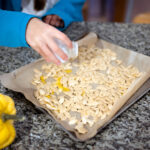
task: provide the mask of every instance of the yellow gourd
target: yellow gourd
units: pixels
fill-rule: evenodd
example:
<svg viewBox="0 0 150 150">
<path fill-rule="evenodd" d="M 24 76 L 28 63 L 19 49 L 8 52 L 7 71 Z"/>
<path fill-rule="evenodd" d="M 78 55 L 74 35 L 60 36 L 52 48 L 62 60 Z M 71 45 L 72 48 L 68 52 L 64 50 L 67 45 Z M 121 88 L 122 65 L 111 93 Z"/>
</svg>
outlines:
<svg viewBox="0 0 150 150">
<path fill-rule="evenodd" d="M 15 114 L 16 116 L 16 111 L 14 103 L 12 99 L 8 96 L 0 94 L 0 149 L 4 148 L 6 147 L 14 141 L 15 137 L 16 134 L 15 129 L 13 125 L 13 119 L 17 118 L 16 117 Z"/>
</svg>

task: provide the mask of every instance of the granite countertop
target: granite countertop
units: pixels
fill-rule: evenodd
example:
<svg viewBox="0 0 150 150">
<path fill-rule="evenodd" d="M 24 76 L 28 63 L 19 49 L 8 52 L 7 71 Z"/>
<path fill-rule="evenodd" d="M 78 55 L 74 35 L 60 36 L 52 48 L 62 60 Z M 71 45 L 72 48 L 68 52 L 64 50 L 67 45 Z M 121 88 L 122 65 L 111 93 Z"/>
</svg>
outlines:
<svg viewBox="0 0 150 150">
<path fill-rule="evenodd" d="M 18 114 L 22 114 L 26 116 L 26 120 L 23 122 L 16 122 L 15 126 L 17 134 L 15 141 L 7 148 L 4 150 L 49 150 L 53 149 L 64 150 L 78 150 L 76 149 L 89 150 L 130 150 L 134 149 L 139 150 L 143 149 L 146 150 L 150 149 L 150 91 L 144 96 L 136 103 L 116 119 L 109 125 L 105 129 L 100 132 L 93 138 L 85 142 L 75 142 L 61 129 L 59 125 L 55 124 L 50 117 L 39 110 L 32 104 L 28 101 L 25 98 L 22 94 L 9 90 L 5 88 L 0 84 L 0 93 L 6 94 L 10 96 L 15 100 L 16 107 Z M 93 22 L 87 23 L 81 22 L 83 23 L 74 23 L 70 26 L 66 32 L 72 40 L 77 37 L 76 36 L 81 34 L 88 26 L 88 29 L 95 32 L 103 39 L 108 41 L 144 54 L 150 56 L 150 25 L 119 24 L 115 23 L 101 23 Z M 9 72 L 35 60 L 40 57 L 34 50 L 27 48 L 8 48 L 0 47 L 0 72 Z"/>
</svg>

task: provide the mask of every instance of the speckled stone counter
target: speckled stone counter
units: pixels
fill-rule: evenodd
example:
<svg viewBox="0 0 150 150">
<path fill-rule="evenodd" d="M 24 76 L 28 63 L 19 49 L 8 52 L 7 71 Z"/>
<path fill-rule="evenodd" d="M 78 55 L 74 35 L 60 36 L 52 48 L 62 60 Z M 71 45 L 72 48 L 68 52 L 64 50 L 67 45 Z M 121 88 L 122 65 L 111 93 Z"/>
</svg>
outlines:
<svg viewBox="0 0 150 150">
<path fill-rule="evenodd" d="M 85 150 L 131 150 L 135 149 L 138 150 L 146 150 L 150 149 L 150 91 L 144 96 L 136 103 L 126 111 L 119 117 L 93 138 L 85 142 L 76 142 L 71 139 L 65 132 L 61 130 L 60 126 L 54 123 L 50 117 L 39 110 L 32 104 L 26 100 L 22 94 L 9 90 L 5 88 L 0 84 L 0 92 L 8 95 L 12 97 L 15 101 L 16 107 L 18 114 L 22 114 L 26 116 L 26 120 L 23 122 L 16 122 L 15 126 L 17 134 L 16 138 L 13 144 L 4 150 L 49 150 L 53 149 L 64 150 L 76 150 L 80 149 Z M 119 24 L 103 23 L 92 22 L 90 23 L 75 23 L 70 26 L 66 32 L 72 40 L 78 36 L 87 28 L 92 31 L 96 32 L 101 38 L 108 41 L 133 50 L 150 56 L 150 25 Z M 31 49 L 27 48 L 8 48 L 0 47 L 0 72 L 9 72 L 24 65 L 33 61 L 39 58 L 39 55 Z"/>
</svg>

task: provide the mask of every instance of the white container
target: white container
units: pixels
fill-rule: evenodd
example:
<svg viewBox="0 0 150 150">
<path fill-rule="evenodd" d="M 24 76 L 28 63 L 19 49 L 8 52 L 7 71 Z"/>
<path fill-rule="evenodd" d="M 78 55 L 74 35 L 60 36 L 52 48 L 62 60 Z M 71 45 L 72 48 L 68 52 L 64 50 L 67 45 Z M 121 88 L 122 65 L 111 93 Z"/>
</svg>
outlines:
<svg viewBox="0 0 150 150">
<path fill-rule="evenodd" d="M 68 60 L 71 59 L 75 59 L 78 55 L 78 43 L 73 41 L 72 42 L 73 48 L 71 49 L 68 48 L 63 42 L 58 39 L 56 39 L 56 42 L 60 49 L 68 56 Z M 55 56 L 62 62 L 60 63 L 65 63 L 66 61 L 61 58 L 57 55 Z"/>
</svg>

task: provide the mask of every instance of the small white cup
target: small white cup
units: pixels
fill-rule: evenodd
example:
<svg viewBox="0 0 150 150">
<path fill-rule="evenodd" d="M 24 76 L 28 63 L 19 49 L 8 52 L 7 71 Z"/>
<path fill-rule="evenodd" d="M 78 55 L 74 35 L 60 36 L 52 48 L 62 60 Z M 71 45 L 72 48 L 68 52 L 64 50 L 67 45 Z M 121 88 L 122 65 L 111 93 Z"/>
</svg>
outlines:
<svg viewBox="0 0 150 150">
<path fill-rule="evenodd" d="M 68 60 L 71 59 L 75 59 L 78 55 L 78 43 L 73 41 L 72 42 L 73 48 L 71 49 L 68 48 L 63 42 L 58 39 L 56 39 L 56 42 L 61 50 L 68 56 Z M 62 62 L 60 63 L 65 63 L 66 61 L 61 58 L 57 55 L 55 56 Z"/>
</svg>

